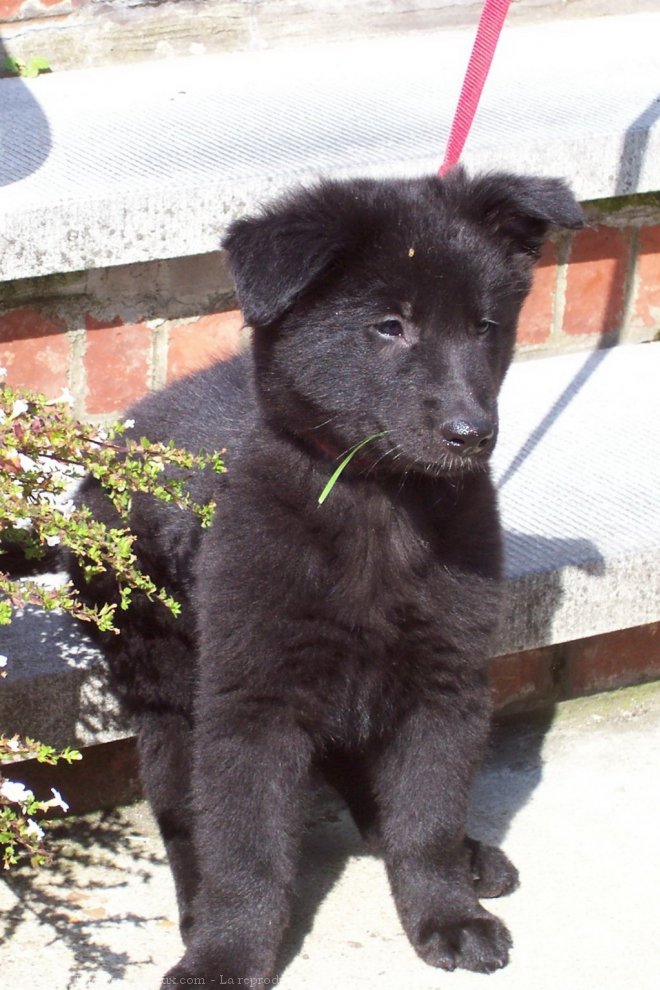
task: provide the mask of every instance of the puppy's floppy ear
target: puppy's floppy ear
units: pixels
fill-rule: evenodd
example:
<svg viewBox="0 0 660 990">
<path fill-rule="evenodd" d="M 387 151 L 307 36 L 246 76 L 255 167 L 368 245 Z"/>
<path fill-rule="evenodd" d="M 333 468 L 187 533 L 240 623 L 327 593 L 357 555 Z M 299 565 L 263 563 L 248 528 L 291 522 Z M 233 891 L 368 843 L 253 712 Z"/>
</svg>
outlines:
<svg viewBox="0 0 660 990">
<path fill-rule="evenodd" d="M 471 216 L 509 240 L 516 251 L 528 254 L 536 260 L 551 225 L 577 230 L 585 225 L 582 211 L 568 185 L 562 179 L 521 176 L 505 173 L 491 173 L 476 177 L 469 184 L 468 199 Z"/>
<path fill-rule="evenodd" d="M 329 268 L 342 249 L 345 237 L 332 187 L 329 183 L 314 190 L 302 191 L 265 209 L 260 215 L 238 220 L 231 225 L 222 245 L 228 253 L 239 301 L 247 324 L 253 326 L 268 326 L 288 311 L 304 291 Z"/>
</svg>

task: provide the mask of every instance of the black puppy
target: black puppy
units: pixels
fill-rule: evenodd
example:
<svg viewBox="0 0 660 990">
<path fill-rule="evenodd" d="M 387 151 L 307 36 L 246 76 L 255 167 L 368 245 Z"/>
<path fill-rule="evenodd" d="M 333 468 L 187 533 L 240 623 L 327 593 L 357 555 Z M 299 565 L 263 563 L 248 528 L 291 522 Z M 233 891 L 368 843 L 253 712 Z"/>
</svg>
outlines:
<svg viewBox="0 0 660 990">
<path fill-rule="evenodd" d="M 191 376 L 134 407 L 135 433 L 196 450 L 228 448 L 228 475 L 195 477 L 193 494 L 219 501 L 214 524 L 205 532 L 182 510 L 136 497 L 132 522 L 143 567 L 184 603 L 181 619 L 142 599 L 119 616 L 123 634 L 106 642 L 113 686 L 136 721 L 144 784 L 163 834 L 175 878 L 186 952 L 168 981 L 271 978 L 289 915 L 307 792 L 312 774 L 319 771 L 342 793 L 363 833 L 383 855 L 400 919 L 417 953 L 433 966 L 489 972 L 506 964 L 511 939 L 504 925 L 478 902 L 514 888 L 517 874 L 502 852 L 465 837 L 469 788 L 484 751 L 490 708 L 485 664 L 498 613 L 501 547 L 496 501 L 487 466 L 497 435 L 497 395 L 512 355 L 517 320 L 548 225 L 581 227 L 581 210 L 562 181 L 493 174 L 470 180 L 459 169 L 442 180 L 332 182 L 293 195 L 255 217 L 234 223 L 225 240 L 245 320 L 254 330 L 253 353 Z M 341 455 L 372 437 L 348 465 L 322 506 L 318 498 Z M 79 497 L 110 523 L 114 514 L 95 483 L 87 480 Z M 117 591 L 108 577 L 85 586 L 78 571 L 75 578 L 91 600 L 112 600 Z"/>
</svg>

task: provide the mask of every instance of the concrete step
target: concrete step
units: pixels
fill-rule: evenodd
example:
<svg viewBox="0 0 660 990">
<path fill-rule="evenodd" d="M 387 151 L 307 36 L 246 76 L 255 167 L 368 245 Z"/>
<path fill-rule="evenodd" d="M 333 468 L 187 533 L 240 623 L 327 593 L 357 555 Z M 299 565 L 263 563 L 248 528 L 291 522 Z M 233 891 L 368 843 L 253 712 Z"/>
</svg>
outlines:
<svg viewBox="0 0 660 990">
<path fill-rule="evenodd" d="M 505 532 L 508 605 L 497 646 L 498 654 L 539 647 L 656 621 L 660 618 L 660 461 L 655 452 L 660 451 L 660 343 L 618 347 L 517 363 L 510 370 L 502 393 L 500 438 L 493 458 Z"/>
<path fill-rule="evenodd" d="M 492 654 L 500 656 L 630 628 L 660 621 L 660 460 L 655 454 L 660 448 L 660 342 L 515 363 L 502 389 L 500 437 L 494 459 L 506 544 L 507 599 L 503 620 Z M 28 611 L 0 630 L 0 652 L 10 658 L 0 697 L 0 724 L 5 732 L 21 732 L 60 745 L 101 743 L 131 734 L 105 690 L 97 652 L 67 617 Z"/>
<path fill-rule="evenodd" d="M 299 875 L 299 896 L 284 953 L 279 990 L 408 990 L 483 990 L 484 986 L 507 990 L 656 990 L 660 958 L 653 919 L 657 914 L 657 871 L 652 864 L 660 812 L 657 770 L 660 757 L 660 686 L 651 685 L 559 705 L 553 721 L 517 721 L 498 730 L 473 794 L 470 833 L 503 847 L 521 872 L 521 886 L 509 897 L 483 903 L 510 926 L 514 943 L 509 967 L 488 977 L 463 971 L 446 974 L 429 968 L 413 953 L 397 918 L 382 862 L 367 852 L 342 805 L 320 794 L 305 840 Z M 62 822 L 57 827 L 54 865 L 34 875 L 29 871 L 10 872 L 0 890 L 0 929 L 4 926 L 3 979 L 5 986 L 31 990 L 143 990 L 157 987 L 161 976 L 181 955 L 173 885 L 155 824 L 144 802 L 131 807 Z"/>
<path fill-rule="evenodd" d="M 32 80 L 0 80 L 0 253 L 4 280 L 215 251 L 227 222 L 291 184 L 325 175 L 416 175 L 438 170 L 473 38 L 473 29 L 425 32 L 332 45 L 227 54 L 57 73 Z M 660 105 L 658 98 L 660 14 L 656 12 L 506 27 L 463 160 L 470 169 L 501 168 L 568 177 L 582 200 L 660 189 Z"/>
</svg>

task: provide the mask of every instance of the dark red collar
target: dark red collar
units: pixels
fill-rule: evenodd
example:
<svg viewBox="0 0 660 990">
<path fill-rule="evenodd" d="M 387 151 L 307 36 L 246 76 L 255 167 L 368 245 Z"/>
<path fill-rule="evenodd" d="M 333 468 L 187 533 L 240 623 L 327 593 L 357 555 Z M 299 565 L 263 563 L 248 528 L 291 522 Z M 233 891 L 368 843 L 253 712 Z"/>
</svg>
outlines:
<svg viewBox="0 0 660 990">
<path fill-rule="evenodd" d="M 314 435 L 306 435 L 304 442 L 306 447 L 323 460 L 337 463 L 350 452 L 350 448 L 336 446 Z M 376 470 L 381 457 L 374 458 L 368 455 L 368 446 L 354 455 L 346 467 L 346 471 L 350 474 L 359 474 Z"/>
<path fill-rule="evenodd" d="M 339 460 L 342 455 L 343 451 L 333 445 L 326 442 L 315 436 L 310 436 L 305 439 L 311 448 L 325 459 L 332 460 Z"/>
</svg>

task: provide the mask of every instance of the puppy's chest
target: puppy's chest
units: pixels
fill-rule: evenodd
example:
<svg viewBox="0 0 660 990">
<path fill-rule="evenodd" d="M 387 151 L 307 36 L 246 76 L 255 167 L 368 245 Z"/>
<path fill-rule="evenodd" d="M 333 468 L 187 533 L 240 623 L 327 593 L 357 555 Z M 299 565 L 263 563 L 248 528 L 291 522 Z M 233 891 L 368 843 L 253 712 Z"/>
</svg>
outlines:
<svg viewBox="0 0 660 990">
<path fill-rule="evenodd" d="M 354 507 L 345 516 L 342 527 L 334 534 L 332 564 L 328 574 L 330 586 L 327 603 L 338 612 L 342 620 L 362 627 L 376 624 L 381 628 L 389 627 L 392 634 L 400 632 L 414 615 L 421 619 L 427 611 L 430 619 L 433 610 L 427 605 L 428 593 L 442 583 L 442 560 L 429 526 L 416 525 L 406 512 L 386 503 Z"/>
</svg>

